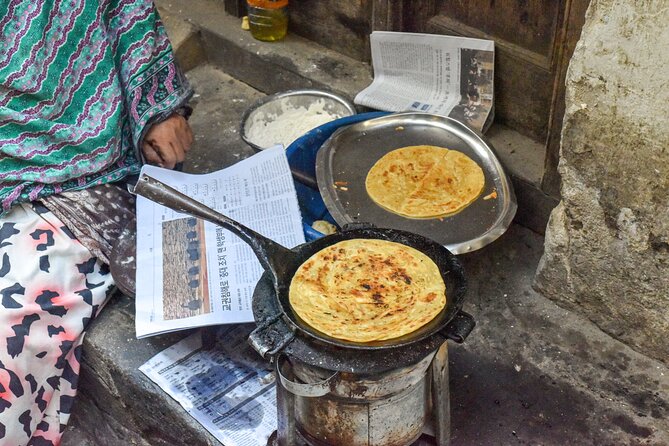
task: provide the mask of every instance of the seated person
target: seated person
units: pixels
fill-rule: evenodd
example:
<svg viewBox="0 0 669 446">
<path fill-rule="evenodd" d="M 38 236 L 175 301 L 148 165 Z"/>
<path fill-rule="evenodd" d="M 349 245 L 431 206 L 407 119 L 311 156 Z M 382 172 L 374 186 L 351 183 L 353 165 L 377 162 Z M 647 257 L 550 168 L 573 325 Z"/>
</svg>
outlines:
<svg viewBox="0 0 669 446">
<path fill-rule="evenodd" d="M 114 241 L 134 212 L 134 201 L 120 181 L 139 172 L 143 160 L 170 169 L 183 160 L 194 139 L 184 115 L 192 91 L 175 63 L 170 44 L 151 0 L 67 0 L 8 0 L 0 3 L 0 280 L 0 445 L 59 445 L 76 392 L 84 331 L 102 308 L 114 284 L 107 266 Z"/>
</svg>

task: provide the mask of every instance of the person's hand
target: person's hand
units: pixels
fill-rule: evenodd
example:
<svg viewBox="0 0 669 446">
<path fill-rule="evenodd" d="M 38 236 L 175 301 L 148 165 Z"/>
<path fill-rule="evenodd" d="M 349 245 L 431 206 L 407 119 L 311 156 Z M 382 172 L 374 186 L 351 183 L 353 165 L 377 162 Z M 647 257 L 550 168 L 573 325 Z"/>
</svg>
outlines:
<svg viewBox="0 0 669 446">
<path fill-rule="evenodd" d="M 151 126 L 144 138 L 142 145 L 142 152 L 147 163 L 166 168 L 173 169 L 176 164 L 184 161 L 186 153 L 190 150 L 193 140 L 193 135 L 189 125 L 185 118 L 178 114 L 174 114 L 166 120 Z"/>
</svg>

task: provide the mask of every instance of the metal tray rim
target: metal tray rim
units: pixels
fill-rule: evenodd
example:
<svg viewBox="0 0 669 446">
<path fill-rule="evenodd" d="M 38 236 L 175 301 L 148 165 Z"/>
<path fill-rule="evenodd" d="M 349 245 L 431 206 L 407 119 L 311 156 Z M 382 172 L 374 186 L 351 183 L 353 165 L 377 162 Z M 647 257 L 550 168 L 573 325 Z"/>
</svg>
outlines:
<svg viewBox="0 0 669 446">
<path fill-rule="evenodd" d="M 494 164 L 504 190 L 502 192 L 507 199 L 503 201 L 503 208 L 488 230 L 477 237 L 459 242 L 443 244 L 446 248 L 455 254 L 462 254 L 480 249 L 494 241 L 506 232 L 514 218 L 517 210 L 517 203 L 513 186 L 500 161 L 492 144 L 479 132 L 452 118 L 446 116 L 420 112 L 401 112 L 372 119 L 337 129 L 322 145 L 317 154 L 316 167 L 316 173 L 319 190 L 323 199 L 324 203 L 334 219 L 341 225 L 359 221 L 352 218 L 344 211 L 340 207 L 333 197 L 328 184 L 323 180 L 326 176 L 325 168 L 326 164 L 325 160 L 329 153 L 329 149 L 342 134 L 349 131 L 357 126 L 366 126 L 368 131 L 370 126 L 392 120 L 417 117 L 444 120 L 457 127 L 469 136 L 477 140 L 489 153 Z"/>
</svg>

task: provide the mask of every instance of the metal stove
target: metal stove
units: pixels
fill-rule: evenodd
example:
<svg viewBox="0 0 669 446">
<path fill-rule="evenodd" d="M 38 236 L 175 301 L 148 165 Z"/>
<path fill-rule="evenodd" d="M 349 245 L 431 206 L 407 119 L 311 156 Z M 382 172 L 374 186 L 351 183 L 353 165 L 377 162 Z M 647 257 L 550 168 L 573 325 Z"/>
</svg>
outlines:
<svg viewBox="0 0 669 446">
<path fill-rule="evenodd" d="M 230 230 L 251 246 L 266 272 L 256 287 L 253 298 L 253 312 L 257 327 L 249 337 L 249 342 L 257 352 L 274 364 L 277 379 L 278 425 L 276 440 L 277 446 L 408 446 L 419 437 L 431 420 L 438 445 L 447 445 L 449 438 L 449 409 L 447 339 L 463 342 L 475 325 L 473 318 L 460 310 L 467 286 L 461 263 L 442 245 L 418 234 L 361 223 L 344 228 L 339 232 L 290 249 L 213 210 L 144 173 L 139 179 L 134 189 L 136 193 L 177 211 L 199 217 Z M 299 319 L 290 306 L 288 291 L 294 273 L 303 262 L 315 253 L 340 241 L 358 238 L 388 240 L 416 248 L 432 259 L 438 267 L 445 282 L 449 300 L 439 314 L 419 329 L 398 338 L 363 344 L 342 341 L 317 332 Z"/>
<path fill-rule="evenodd" d="M 258 328 L 249 336 L 249 341 L 256 351 L 274 364 L 277 381 L 277 404 L 278 428 L 267 446 L 410 446 L 427 431 L 434 437 L 432 444 L 442 446 L 449 444 L 450 430 L 450 404 L 448 382 L 448 338 L 462 343 L 476 323 L 471 316 L 461 311 L 444 329 L 416 343 L 399 347 L 364 351 L 331 345 L 292 330 L 281 318 L 281 312 L 270 276 L 266 273 L 258 283 L 253 295 L 253 312 Z"/>
</svg>

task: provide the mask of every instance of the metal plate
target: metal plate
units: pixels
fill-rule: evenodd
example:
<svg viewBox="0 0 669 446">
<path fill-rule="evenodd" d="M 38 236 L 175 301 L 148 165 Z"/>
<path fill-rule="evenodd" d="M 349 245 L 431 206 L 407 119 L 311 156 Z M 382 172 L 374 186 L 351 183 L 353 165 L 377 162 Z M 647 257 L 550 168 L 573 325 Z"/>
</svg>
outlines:
<svg viewBox="0 0 669 446">
<path fill-rule="evenodd" d="M 339 129 L 324 143 L 318 153 L 316 161 L 316 173 L 319 189 L 325 204 L 338 225 L 354 222 L 369 222 L 381 227 L 405 230 L 422 235 L 438 242 L 455 254 L 459 254 L 480 249 L 495 240 L 507 230 L 515 214 L 517 206 L 512 186 L 491 146 L 482 136 L 458 121 L 447 117 L 424 113 L 399 113 L 366 121 Z M 461 151 L 470 157 L 482 167 L 485 177 L 484 190 L 479 198 L 460 212 L 448 217 L 428 219 L 411 219 L 387 211 L 372 201 L 365 190 L 365 180 L 368 172 L 378 159 L 392 150 L 411 145 L 433 145 Z M 335 182 L 345 182 L 347 191 L 335 186 Z M 497 198 L 483 199 L 495 190 Z"/>
</svg>

